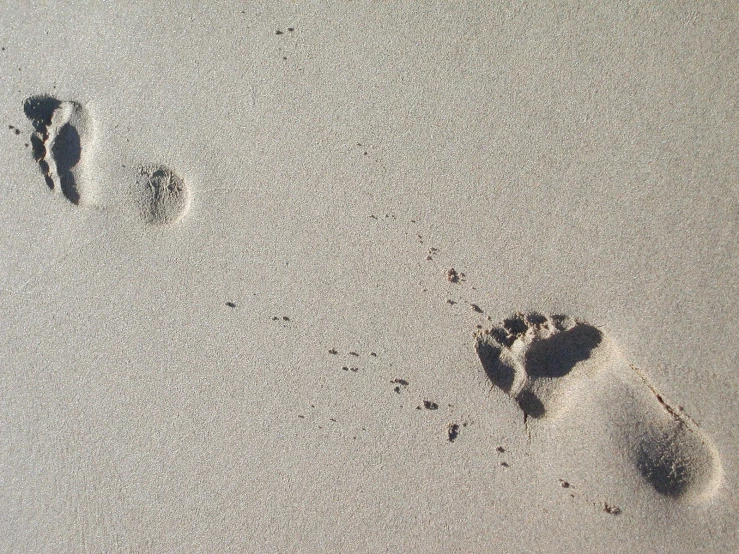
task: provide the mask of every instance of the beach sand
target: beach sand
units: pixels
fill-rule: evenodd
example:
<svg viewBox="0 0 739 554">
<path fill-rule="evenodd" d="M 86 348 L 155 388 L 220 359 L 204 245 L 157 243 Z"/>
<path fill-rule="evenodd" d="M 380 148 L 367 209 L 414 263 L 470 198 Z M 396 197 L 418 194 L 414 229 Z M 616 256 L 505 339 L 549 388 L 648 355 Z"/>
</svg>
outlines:
<svg viewBox="0 0 739 554">
<path fill-rule="evenodd" d="M 739 305 L 739 17 L 732 1 L 707 5 L 441 2 L 307 3 L 295 2 L 131 3 L 109 2 L 4 3 L 0 10 L 0 222 L 0 552 L 730 552 L 737 544 Z"/>
</svg>

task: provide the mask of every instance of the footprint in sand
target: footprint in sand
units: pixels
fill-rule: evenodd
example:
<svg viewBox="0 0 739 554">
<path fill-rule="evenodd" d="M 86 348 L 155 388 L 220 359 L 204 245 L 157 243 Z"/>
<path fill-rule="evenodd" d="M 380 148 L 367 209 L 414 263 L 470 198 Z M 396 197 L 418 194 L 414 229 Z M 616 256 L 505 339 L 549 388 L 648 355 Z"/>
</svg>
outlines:
<svg viewBox="0 0 739 554">
<path fill-rule="evenodd" d="M 189 207 L 190 195 L 189 189 L 182 178 L 170 169 L 161 165 L 148 165 L 138 167 L 134 192 L 135 200 L 142 218 L 148 223 L 158 225 L 175 223 L 182 219 Z"/>
<path fill-rule="evenodd" d="M 24 103 L 24 112 L 31 121 L 34 128 L 31 140 L 33 154 L 43 173 L 47 186 L 52 190 L 59 192 L 70 201 L 76 205 L 84 203 L 90 193 L 85 173 L 87 147 L 91 141 L 92 129 L 91 120 L 87 111 L 81 104 L 73 101 L 61 101 L 50 96 L 42 96 L 29 97 Z"/>
<path fill-rule="evenodd" d="M 93 131 L 92 121 L 87 110 L 80 103 L 73 101 L 62 101 L 47 95 L 37 95 L 24 100 L 24 111 L 34 127 L 31 140 L 33 154 L 44 176 L 47 186 L 52 190 L 60 193 L 75 205 L 91 203 L 92 197 L 88 168 Z M 183 218 L 188 209 L 190 201 L 190 192 L 184 180 L 172 170 L 162 165 L 142 165 L 137 169 L 130 196 L 145 222 L 158 225 L 175 223 Z"/>
<path fill-rule="evenodd" d="M 695 422 L 679 409 L 670 406 L 637 368 L 628 363 L 606 335 L 594 326 L 567 316 L 546 316 L 536 313 L 518 313 L 476 336 L 475 348 L 488 378 L 517 402 L 527 418 L 544 421 L 562 416 L 586 394 L 601 394 L 612 409 L 607 413 L 613 437 L 645 480 L 659 493 L 667 497 L 693 500 L 712 496 L 721 481 L 721 465 L 716 449 Z"/>
</svg>

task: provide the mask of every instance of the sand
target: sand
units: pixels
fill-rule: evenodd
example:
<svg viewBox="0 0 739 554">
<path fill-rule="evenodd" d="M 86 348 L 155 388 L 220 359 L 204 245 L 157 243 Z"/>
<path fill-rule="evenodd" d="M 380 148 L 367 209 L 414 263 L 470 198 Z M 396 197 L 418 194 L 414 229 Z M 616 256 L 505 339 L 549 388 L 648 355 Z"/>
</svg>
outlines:
<svg viewBox="0 0 739 554">
<path fill-rule="evenodd" d="M 739 258 L 739 22 L 734 2 L 680 6 L 667 2 L 608 6 L 570 3 L 369 3 L 225 2 L 213 7 L 192 3 L 5 2 L 0 9 L 0 222 L 0 552 L 730 552 L 739 542 L 737 529 Z"/>
</svg>

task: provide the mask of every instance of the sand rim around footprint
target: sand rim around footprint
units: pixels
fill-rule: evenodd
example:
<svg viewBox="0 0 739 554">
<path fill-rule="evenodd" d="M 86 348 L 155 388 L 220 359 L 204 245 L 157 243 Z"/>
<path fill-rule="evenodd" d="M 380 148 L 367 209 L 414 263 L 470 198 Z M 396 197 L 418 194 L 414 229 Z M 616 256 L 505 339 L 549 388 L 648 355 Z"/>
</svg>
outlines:
<svg viewBox="0 0 739 554">
<path fill-rule="evenodd" d="M 24 103 L 24 111 L 34 127 L 31 142 L 34 158 L 38 163 L 48 187 L 52 190 L 60 193 L 75 205 L 84 204 L 89 198 L 91 190 L 86 180 L 85 168 L 92 136 L 92 122 L 87 111 L 80 103 L 73 101 L 61 101 L 50 96 L 39 95 L 28 98 Z"/>
<path fill-rule="evenodd" d="M 628 363 L 617 351 L 606 335 L 593 325 L 562 315 L 545 316 L 538 313 L 517 313 L 497 325 L 476 335 L 475 348 L 486 374 L 492 383 L 516 401 L 527 418 L 546 420 L 563 416 L 569 407 L 585 394 L 611 396 L 606 403 L 612 437 L 645 481 L 664 497 L 696 500 L 712 496 L 720 484 L 722 471 L 718 452 L 696 423 L 680 410 L 669 405 L 638 368 Z"/>
</svg>

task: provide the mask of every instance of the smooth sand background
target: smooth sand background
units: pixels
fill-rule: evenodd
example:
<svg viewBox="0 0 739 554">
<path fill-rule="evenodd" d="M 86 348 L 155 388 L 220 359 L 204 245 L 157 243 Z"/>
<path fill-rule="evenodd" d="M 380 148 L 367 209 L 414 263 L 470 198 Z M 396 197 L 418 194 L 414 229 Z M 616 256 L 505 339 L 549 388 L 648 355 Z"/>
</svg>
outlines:
<svg viewBox="0 0 739 554">
<path fill-rule="evenodd" d="M 216 5 L 106 2 L 3 3 L 0 13 L 0 218 L 4 231 L 0 236 L 0 550 L 10 552 L 422 551 L 441 552 L 728 552 L 737 544 L 738 385 L 739 38 L 736 3 L 633 3 L 609 7 L 572 3 L 350 3 L 229 2 Z M 474 327 L 529 309 L 578 317 L 602 328 L 629 361 L 643 370 L 666 398 L 689 413 L 717 448 L 724 474 L 717 492 L 699 503 L 665 498 L 649 487 L 611 439 L 604 417 L 634 409 L 595 386 L 564 418 L 526 432 L 518 406 L 487 381 L 473 348 Z M 26 144 L 33 130 L 23 111 L 23 100 L 39 93 L 82 103 L 94 123 L 87 204 L 76 206 L 47 188 Z M 191 208 L 175 226 L 149 226 L 138 217 L 129 195 L 139 165 L 165 164 L 180 174 L 192 192 Z M 443 275 L 450 266 L 466 274 L 466 281 L 452 285 Z M 464 425 L 456 442 L 446 440 L 449 423 Z M 397 377 L 410 382 L 398 395 L 393 391 Z M 425 400 L 438 403 L 439 410 L 415 409 Z M 604 503 L 621 508 L 618 516 L 603 512 Z"/>
</svg>

